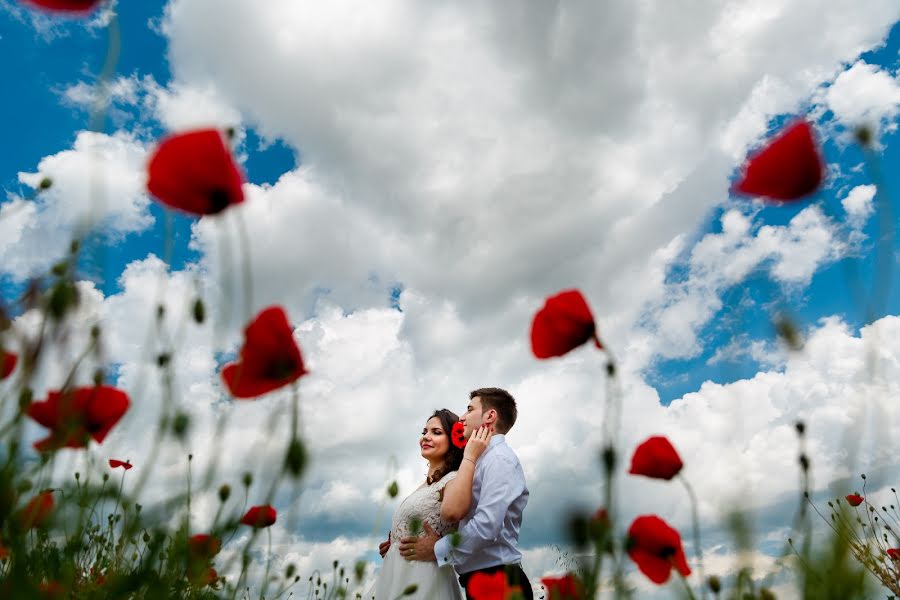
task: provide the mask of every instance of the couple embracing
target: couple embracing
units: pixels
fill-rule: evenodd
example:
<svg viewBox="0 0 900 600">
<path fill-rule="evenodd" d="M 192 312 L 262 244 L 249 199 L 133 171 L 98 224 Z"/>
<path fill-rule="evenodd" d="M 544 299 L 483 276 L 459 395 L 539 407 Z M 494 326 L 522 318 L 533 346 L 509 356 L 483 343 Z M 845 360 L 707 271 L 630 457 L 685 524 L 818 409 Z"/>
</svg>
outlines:
<svg viewBox="0 0 900 600">
<path fill-rule="evenodd" d="M 469 582 L 480 573 L 486 575 L 505 574 L 509 586 L 520 588 L 524 600 L 532 600 L 531 586 L 521 566 L 521 554 L 517 548 L 520 525 L 529 494 L 521 465 L 515 453 L 505 442 L 505 435 L 515 423 L 517 412 L 515 400 L 507 391 L 497 388 L 483 388 L 471 392 L 467 409 L 461 417 L 446 409 L 436 411 L 426 422 L 420 440 L 421 456 L 430 462 L 426 481 L 396 508 L 388 538 L 379 548 L 384 561 L 376 583 L 364 599 L 394 600 L 402 596 L 443 600 L 461 600 L 460 584 L 470 599 Z M 451 438 L 452 427 L 458 422 L 464 426 L 465 448 L 457 447 Z"/>
</svg>

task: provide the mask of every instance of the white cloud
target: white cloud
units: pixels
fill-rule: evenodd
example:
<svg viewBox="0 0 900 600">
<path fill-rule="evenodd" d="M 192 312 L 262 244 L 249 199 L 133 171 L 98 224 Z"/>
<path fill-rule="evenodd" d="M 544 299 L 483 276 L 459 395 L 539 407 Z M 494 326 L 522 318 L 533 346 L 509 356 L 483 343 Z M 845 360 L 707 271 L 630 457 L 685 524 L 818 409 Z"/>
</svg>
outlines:
<svg viewBox="0 0 900 600">
<path fill-rule="evenodd" d="M 849 220 L 858 227 L 863 224 L 873 212 L 873 202 L 877 189 L 875 185 L 861 185 L 853 187 L 845 198 L 841 200 L 844 210 L 847 212 Z"/>
<path fill-rule="evenodd" d="M 878 127 L 884 123 L 892 121 L 900 108 L 900 84 L 897 77 L 878 67 L 860 60 L 839 75 L 825 93 L 825 101 L 838 119 L 848 126 L 868 125 Z"/>
<path fill-rule="evenodd" d="M 37 191 L 46 177 L 53 186 L 36 194 L 33 200 L 15 196 L 2 210 L 11 217 L 1 225 L 5 234 L 0 240 L 0 255 L 3 271 L 17 278 L 34 275 L 65 256 L 71 241 L 96 227 L 102 227 L 107 239 L 116 240 L 126 234 L 141 231 L 151 226 L 154 221 L 148 210 L 149 199 L 145 193 L 145 150 L 141 144 L 125 133 L 110 135 L 82 131 L 76 137 L 73 148 L 42 159 L 35 173 L 19 173 L 19 181 Z"/>
</svg>

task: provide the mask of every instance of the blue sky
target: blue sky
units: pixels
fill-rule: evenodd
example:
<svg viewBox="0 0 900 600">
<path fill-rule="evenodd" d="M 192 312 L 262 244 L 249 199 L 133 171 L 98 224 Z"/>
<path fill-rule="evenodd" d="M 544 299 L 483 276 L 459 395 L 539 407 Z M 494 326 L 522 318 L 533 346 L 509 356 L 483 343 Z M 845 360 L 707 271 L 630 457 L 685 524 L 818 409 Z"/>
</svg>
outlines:
<svg viewBox="0 0 900 600">
<path fill-rule="evenodd" d="M 584 290 L 602 327 L 601 334 L 623 360 L 628 393 L 623 444 L 656 433 L 668 433 L 691 464 L 708 515 L 717 514 L 725 495 L 716 479 L 731 460 L 747 460 L 746 479 L 772 496 L 759 520 L 774 530 L 792 506 L 793 472 L 760 485 L 759 478 L 793 463 L 792 420 L 816 417 L 823 455 L 837 461 L 836 426 L 855 418 L 805 392 L 834 367 L 822 355 L 848 359 L 866 319 L 848 291 L 848 265 L 858 269 L 865 288 L 871 285 L 878 218 L 866 218 L 854 228 L 842 201 L 872 180 L 860 148 L 848 140 L 847 98 L 871 88 L 845 86 L 833 99 L 827 91 L 855 66 L 900 91 L 900 16 L 888 0 L 828 5 L 834 20 L 814 18 L 789 2 L 775 2 L 763 19 L 749 3 L 698 8 L 689 21 L 624 0 L 601 16 L 584 6 L 547 15 L 533 6 L 510 12 L 397 2 L 365 20 L 347 3 L 301 8 L 285 0 L 262 6 L 247 0 L 172 0 L 117 3 L 122 42 L 115 77 L 133 86 L 133 97 L 114 101 L 101 131 L 141 154 L 168 130 L 164 122 L 204 123 L 208 115 L 237 114 L 239 122 L 216 121 L 216 126 L 237 126 L 249 200 L 238 212 L 250 230 L 257 303 L 285 304 L 313 370 L 304 388 L 310 445 L 323 467 L 310 473 L 302 503 L 314 516 L 291 543 L 310 569 L 324 552 L 372 555 L 372 522 L 388 456 L 397 456 L 402 491 L 419 478 L 414 445 L 420 414 L 439 406 L 461 409 L 468 389 L 498 383 L 514 390 L 522 405 L 522 423 L 510 438 L 535 476 L 531 509 L 564 512 L 570 504 L 555 491 L 571 484 L 574 503 L 593 503 L 597 425 L 597 376 L 602 357 L 585 348 L 560 361 L 535 362 L 527 346 L 528 320 L 547 295 L 572 286 Z M 107 53 L 106 29 L 80 20 L 42 18 L 11 0 L 0 0 L 0 49 L 0 76 L 11 91 L 0 97 L 5 144 L 0 145 L 2 205 L 31 194 L 18 173 L 36 173 L 42 160 L 71 150 L 91 119 L 84 106 L 65 98 L 79 83 L 93 83 Z M 128 308 L 141 312 L 157 268 L 147 255 L 163 255 L 167 219 L 173 222 L 173 253 L 166 280 L 174 313 L 199 272 L 212 314 L 229 303 L 216 291 L 232 274 L 220 267 L 222 244 L 240 248 L 221 221 L 170 215 L 135 198 L 123 214 L 152 215 L 152 226 L 136 226 L 117 238 L 96 237 L 83 255 L 79 273 L 103 293 L 90 308 L 120 326 L 109 345 L 123 353 L 113 375 L 128 387 L 143 361 Z M 724 193 L 746 153 L 798 114 L 814 118 L 832 174 L 814 199 L 773 207 Z M 279 452 L 266 412 L 281 398 L 250 405 L 224 402 L 214 366 L 237 351 L 239 325 L 226 318 L 215 342 L 190 332 L 182 378 L 184 403 L 202 423 L 224 404 L 242 426 L 231 434 L 233 452 L 252 442 L 256 458 Z M 768 227 L 794 251 L 816 258 L 807 278 L 775 277 L 775 269 L 803 267 L 799 258 L 768 252 L 747 273 L 724 284 L 692 267 L 693 254 L 732 234 L 722 221 L 750 224 L 735 244 L 748 249 Z M 884 198 L 900 216 L 900 103 L 895 92 L 861 98 L 878 109 Z M 552 519 L 527 519 L 522 536 L 534 565 L 550 570 L 555 556 L 546 545 L 561 539 Z M 789 360 L 779 349 L 771 319 L 780 311 L 786 312 L 813 346 Z M 657 510 L 655 501 L 672 497 L 670 518 L 681 524 L 688 512 L 676 494 L 626 482 L 637 496 L 633 510 Z M 0 291 L 8 304 L 25 285 L 18 271 L 0 268 Z M 893 284 L 883 317 L 900 314 L 900 273 L 892 256 Z M 841 375 L 823 398 L 853 395 L 853 373 Z M 110 448 L 139 453 L 138 433 L 110 438 Z M 837 466 L 822 473 L 820 485 L 846 485 L 848 474 Z M 752 388 L 760 404 L 747 408 L 735 399 L 738 387 Z M 833 253 L 850 235 L 858 246 L 855 257 Z M 0 239 L 0 256 L 10 261 L 31 250 L 5 247 Z M 188 99 L 178 110 L 162 107 L 159 98 Z M 127 431 L 139 432 L 151 413 L 140 413 Z M 747 422 L 737 434 L 722 430 L 728 420 Z M 347 544 L 322 548 L 333 531 Z M 705 258 L 725 270 L 731 257 Z M 837 26 L 843 19 L 861 23 L 858 29 Z M 730 442 L 744 432 L 746 448 Z M 880 464 L 886 482 L 894 473 Z M 770 539 L 763 552 L 778 552 Z"/>
</svg>

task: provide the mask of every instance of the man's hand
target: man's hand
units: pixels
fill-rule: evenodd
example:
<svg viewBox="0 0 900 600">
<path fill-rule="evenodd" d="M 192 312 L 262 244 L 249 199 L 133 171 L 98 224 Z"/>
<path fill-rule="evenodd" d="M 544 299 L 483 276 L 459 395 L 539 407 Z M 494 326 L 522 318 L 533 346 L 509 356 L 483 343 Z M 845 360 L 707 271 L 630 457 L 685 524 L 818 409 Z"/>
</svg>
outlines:
<svg viewBox="0 0 900 600">
<path fill-rule="evenodd" d="M 390 548 L 391 544 L 391 535 L 389 531 L 388 539 L 384 542 L 379 545 L 379 553 L 383 559 Z"/>
<path fill-rule="evenodd" d="M 434 550 L 435 544 L 440 537 L 431 527 L 427 522 L 423 523 L 425 534 L 420 537 L 405 537 L 400 540 L 400 554 L 405 559 L 426 562 L 432 562 L 436 561 Z"/>
</svg>

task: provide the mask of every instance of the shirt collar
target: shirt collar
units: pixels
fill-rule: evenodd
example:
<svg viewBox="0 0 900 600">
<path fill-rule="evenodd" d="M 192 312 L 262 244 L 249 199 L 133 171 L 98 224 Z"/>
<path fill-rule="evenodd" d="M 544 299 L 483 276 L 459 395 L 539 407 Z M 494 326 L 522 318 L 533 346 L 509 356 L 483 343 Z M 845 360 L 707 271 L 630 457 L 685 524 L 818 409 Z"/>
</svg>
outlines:
<svg viewBox="0 0 900 600">
<path fill-rule="evenodd" d="M 489 444 L 489 448 L 499 444 L 505 442 L 505 434 L 494 434 L 491 438 Z"/>
</svg>

